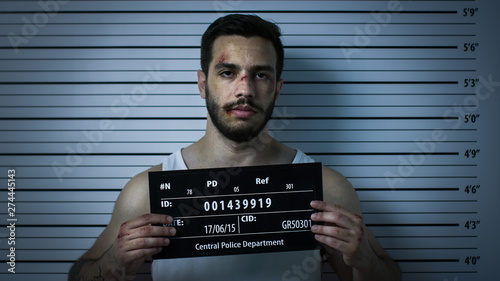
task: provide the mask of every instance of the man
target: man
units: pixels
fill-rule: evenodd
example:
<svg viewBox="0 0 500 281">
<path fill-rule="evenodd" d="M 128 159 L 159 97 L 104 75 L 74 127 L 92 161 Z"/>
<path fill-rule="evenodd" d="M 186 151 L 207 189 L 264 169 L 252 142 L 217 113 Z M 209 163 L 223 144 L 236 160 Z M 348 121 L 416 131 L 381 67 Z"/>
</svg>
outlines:
<svg viewBox="0 0 500 281">
<path fill-rule="evenodd" d="M 150 214 L 147 172 L 171 169 L 191 169 L 297 163 L 313 161 L 308 156 L 273 139 L 268 133 L 267 124 L 282 87 L 283 49 L 280 39 L 280 32 L 277 26 L 256 16 L 244 15 L 229 15 L 217 20 L 210 26 L 202 37 L 201 56 L 202 70 L 198 70 L 198 86 L 202 98 L 206 100 L 208 112 L 206 134 L 195 143 L 167 157 L 163 163 L 133 177 L 124 188 L 116 202 L 111 221 L 92 247 L 75 264 L 70 273 L 69 280 L 131 280 L 145 260 L 169 245 L 169 237 L 175 236 L 177 230 L 173 227 L 152 226 L 152 224 L 167 224 L 173 221 L 168 215 Z M 323 166 L 324 201 L 313 201 L 310 206 L 319 211 L 312 216 L 312 220 L 325 223 L 312 228 L 316 240 L 322 244 L 324 256 L 332 266 L 341 280 L 401 280 L 399 267 L 384 251 L 363 223 L 359 201 L 353 188 L 343 175 Z M 154 280 L 259 280 L 320 280 L 321 265 L 316 271 L 299 267 L 308 257 L 299 251 L 295 253 L 279 253 L 155 260 L 152 267 L 152 274 Z"/>
</svg>

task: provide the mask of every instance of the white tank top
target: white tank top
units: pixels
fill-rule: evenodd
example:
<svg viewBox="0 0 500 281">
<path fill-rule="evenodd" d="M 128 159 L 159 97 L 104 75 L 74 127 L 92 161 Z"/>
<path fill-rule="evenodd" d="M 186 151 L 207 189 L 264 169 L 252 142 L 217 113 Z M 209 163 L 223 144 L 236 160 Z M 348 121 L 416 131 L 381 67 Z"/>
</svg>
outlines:
<svg viewBox="0 0 500 281">
<path fill-rule="evenodd" d="M 319 250 L 281 252 L 252 254 L 230 255 L 202 257 L 167 259 L 158 259 L 153 261 L 152 266 L 152 279 L 155 281 L 188 281 L 205 280 L 210 281 L 215 280 L 219 281 L 230 280 L 246 281 L 289 280 L 298 280 L 321 281 L 322 261 Z M 164 159 L 163 164 L 163 170 L 184 170 L 188 169 L 185 163 L 180 150 L 179 150 Z M 305 163 L 314 162 L 314 160 L 299 150 L 298 150 L 292 163 Z"/>
</svg>

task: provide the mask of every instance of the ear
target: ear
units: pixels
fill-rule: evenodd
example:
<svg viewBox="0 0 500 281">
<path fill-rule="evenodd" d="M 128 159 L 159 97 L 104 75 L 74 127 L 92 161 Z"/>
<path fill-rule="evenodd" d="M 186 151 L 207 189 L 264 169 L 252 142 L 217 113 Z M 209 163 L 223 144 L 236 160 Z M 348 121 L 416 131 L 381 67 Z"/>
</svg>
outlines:
<svg viewBox="0 0 500 281">
<path fill-rule="evenodd" d="M 206 84 L 206 77 L 205 73 L 201 70 L 198 70 L 197 72 L 198 82 L 198 86 L 201 97 L 204 99 L 206 98 L 205 92 Z"/>
<path fill-rule="evenodd" d="M 285 80 L 281 78 L 281 79 L 278 80 L 276 87 L 276 92 L 275 99 L 274 103 L 276 103 L 281 91 L 284 81 Z"/>
</svg>

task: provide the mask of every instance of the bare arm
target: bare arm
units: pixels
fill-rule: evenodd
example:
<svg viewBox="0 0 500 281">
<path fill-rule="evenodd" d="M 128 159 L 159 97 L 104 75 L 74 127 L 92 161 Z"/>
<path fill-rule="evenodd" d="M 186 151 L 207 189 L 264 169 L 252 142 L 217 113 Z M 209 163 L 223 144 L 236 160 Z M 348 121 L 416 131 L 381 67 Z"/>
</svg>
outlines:
<svg viewBox="0 0 500 281">
<path fill-rule="evenodd" d="M 325 222 L 323 226 L 313 227 L 313 231 L 316 235 L 316 239 L 323 244 L 330 255 L 328 260 L 341 280 L 346 281 L 351 280 L 358 281 L 371 280 L 369 281 L 386 280 L 396 281 L 401 280 L 401 274 L 398 266 L 383 249 L 371 232 L 366 227 L 361 216 L 361 208 L 359 200 L 353 187 L 343 176 L 332 170 L 324 167 L 323 171 L 324 201 L 315 201 L 311 203 L 312 207 L 320 211 L 311 217 L 315 221 Z"/>
<path fill-rule="evenodd" d="M 169 242 L 168 236 L 175 235 L 175 229 L 170 227 L 154 226 L 150 224 L 164 224 L 169 223 L 173 220 L 170 216 L 149 213 L 149 198 L 147 172 L 159 168 L 155 167 L 134 177 L 124 188 L 117 199 L 110 223 L 92 246 L 72 267 L 68 277 L 68 281 L 115 280 L 131 280 L 147 258 L 161 251 L 162 247 L 168 246 Z"/>
</svg>

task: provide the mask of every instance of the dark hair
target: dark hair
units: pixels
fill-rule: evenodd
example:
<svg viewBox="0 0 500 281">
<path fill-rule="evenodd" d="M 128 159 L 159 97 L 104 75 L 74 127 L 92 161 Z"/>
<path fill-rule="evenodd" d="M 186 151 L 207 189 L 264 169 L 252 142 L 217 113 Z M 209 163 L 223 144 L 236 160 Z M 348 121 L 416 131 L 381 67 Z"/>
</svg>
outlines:
<svg viewBox="0 0 500 281">
<path fill-rule="evenodd" d="M 279 27 L 275 24 L 265 20 L 255 15 L 232 14 L 219 18 L 210 25 L 202 36 L 201 45 L 201 67 L 203 72 L 208 76 L 209 65 L 212 59 L 213 42 L 220 36 L 230 35 L 237 35 L 249 38 L 254 36 L 258 36 L 268 40 L 273 44 L 277 57 L 276 69 L 277 79 L 281 78 L 281 74 L 283 67 L 284 55 L 284 51 L 282 43 L 280 39 L 281 33 Z"/>
</svg>

